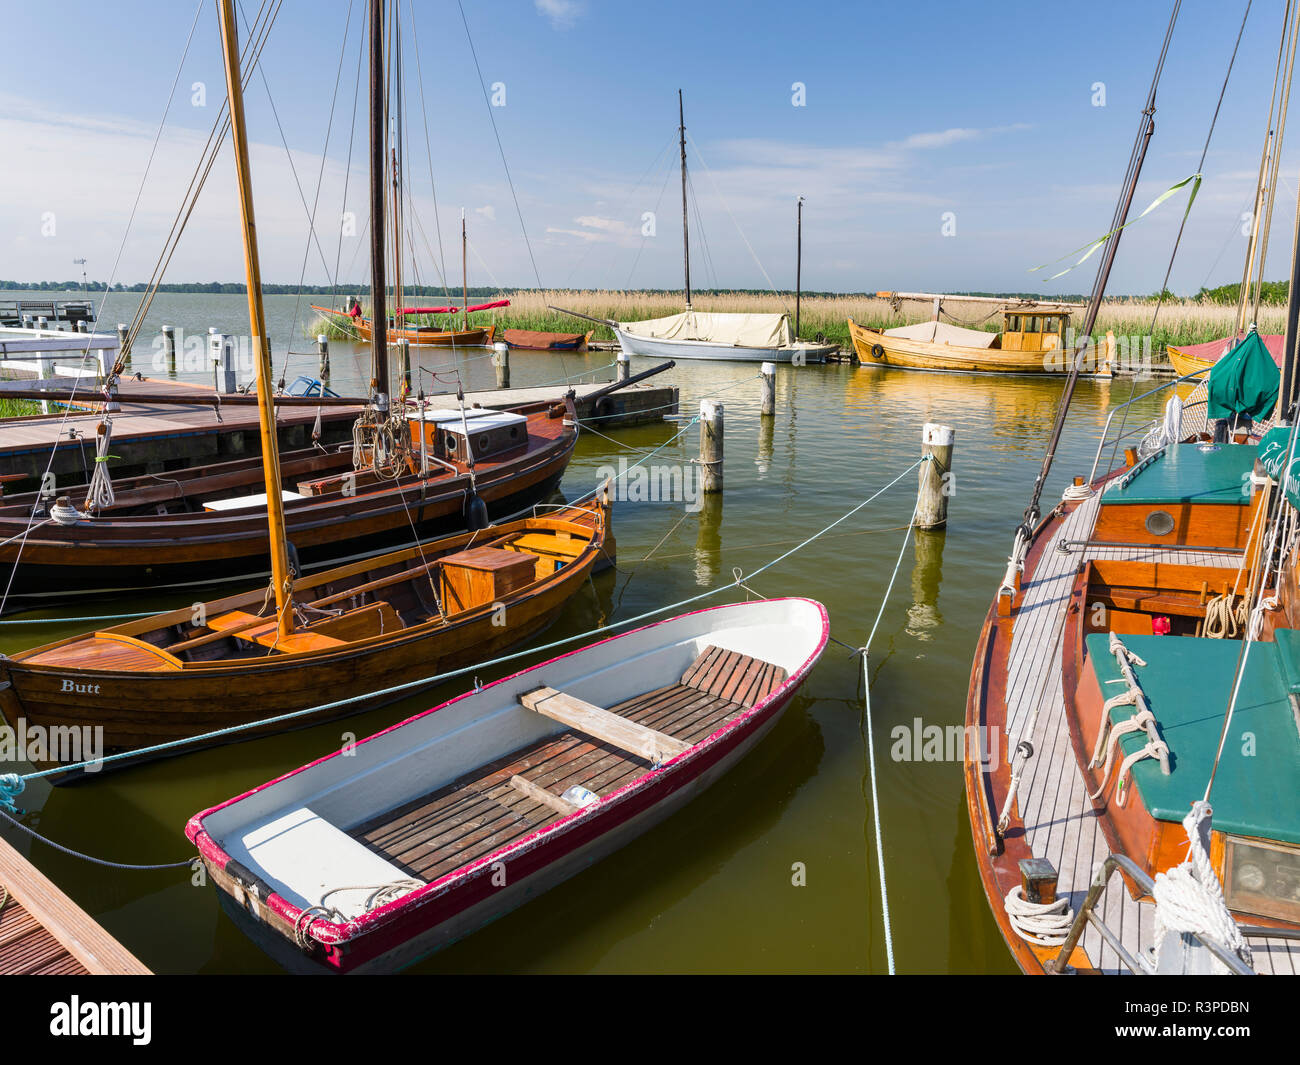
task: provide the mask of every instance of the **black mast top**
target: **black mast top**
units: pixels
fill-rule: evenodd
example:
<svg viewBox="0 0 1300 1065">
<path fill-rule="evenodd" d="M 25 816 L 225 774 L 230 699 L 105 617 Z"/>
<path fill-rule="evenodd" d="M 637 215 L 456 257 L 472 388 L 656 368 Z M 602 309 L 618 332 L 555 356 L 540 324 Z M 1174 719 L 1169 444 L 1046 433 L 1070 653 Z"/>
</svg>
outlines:
<svg viewBox="0 0 1300 1065">
<path fill-rule="evenodd" d="M 383 0 L 370 0 L 370 55 L 369 78 L 370 107 L 369 118 L 370 156 L 371 272 L 372 322 L 372 393 L 377 394 L 376 405 L 382 410 L 387 408 L 388 385 L 386 284 L 385 277 L 385 82 L 383 65 L 383 44 L 384 22 Z"/>
<path fill-rule="evenodd" d="M 689 263 L 689 243 L 687 213 L 687 184 L 684 110 L 682 98 L 682 90 L 679 89 L 679 131 L 681 170 L 684 262 L 684 287 L 686 308 L 690 310 L 691 302 L 691 293 Z"/>
</svg>

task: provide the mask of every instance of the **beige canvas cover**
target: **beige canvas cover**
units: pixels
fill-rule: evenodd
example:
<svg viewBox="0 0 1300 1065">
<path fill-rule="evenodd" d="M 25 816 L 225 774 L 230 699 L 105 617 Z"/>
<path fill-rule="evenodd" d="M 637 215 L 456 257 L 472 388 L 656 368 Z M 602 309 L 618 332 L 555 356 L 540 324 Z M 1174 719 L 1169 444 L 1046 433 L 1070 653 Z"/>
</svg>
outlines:
<svg viewBox="0 0 1300 1065">
<path fill-rule="evenodd" d="M 886 335 L 912 340 L 974 348 L 987 349 L 997 340 L 998 334 L 982 330 L 969 329 L 942 322 L 929 321 L 912 325 L 888 329 L 884 331 Z"/>
<path fill-rule="evenodd" d="M 736 346 L 760 348 L 776 348 L 791 345 L 794 339 L 788 315 L 783 313 L 715 313 L 688 311 L 676 315 L 638 322 L 619 322 L 619 328 L 632 335 L 656 339 L 684 341 L 703 341 Z"/>
</svg>

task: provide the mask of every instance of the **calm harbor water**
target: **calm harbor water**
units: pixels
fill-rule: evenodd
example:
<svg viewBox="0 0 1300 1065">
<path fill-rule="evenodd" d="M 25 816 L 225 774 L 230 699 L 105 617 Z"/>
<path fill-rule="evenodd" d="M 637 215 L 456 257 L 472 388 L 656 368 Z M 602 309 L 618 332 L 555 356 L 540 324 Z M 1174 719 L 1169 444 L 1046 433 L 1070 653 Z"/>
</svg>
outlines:
<svg viewBox="0 0 1300 1065">
<path fill-rule="evenodd" d="M 730 584 L 733 567 L 749 574 L 842 515 L 918 459 L 923 422 L 941 421 L 956 427 L 955 486 L 946 533 L 906 532 L 915 496 L 915 473 L 818 541 L 753 580 L 764 596 L 803 595 L 827 604 L 835 637 L 853 647 L 864 643 L 905 539 L 902 567 L 871 650 L 872 702 L 894 949 L 900 972 L 1011 972 L 1015 969 L 989 914 L 973 860 L 960 761 L 893 761 L 891 731 L 898 726 L 957 724 L 962 720 L 971 655 L 1046 442 L 1062 382 L 858 369 L 845 365 L 779 370 L 776 418 L 760 419 L 757 366 L 695 362 L 670 371 L 688 417 L 707 394 L 725 404 L 726 493 L 696 512 L 677 502 L 620 501 L 614 510 L 619 565 L 573 599 L 545 641 L 577 634 Z M 886 962 L 870 805 L 860 661 L 832 643 L 775 731 L 735 770 L 688 808 L 605 861 L 417 967 L 416 972 L 883 972 Z M 338 747 L 344 732 L 366 735 L 464 690 L 457 682 L 342 722 L 170 759 L 65 789 L 34 782 L 24 797 L 28 824 L 67 846 L 117 862 L 176 862 L 192 855 L 182 827 L 191 814 Z M 127 872 L 94 867 L 5 829 L 3 833 L 148 965 L 159 972 L 261 972 L 276 968 L 222 914 L 213 888 L 193 886 L 187 871 Z M 1070 476 L 1088 472 L 1107 412 L 1130 396 L 1129 380 L 1081 383 L 1045 500 L 1054 503 Z M 562 488 L 573 496 L 593 486 L 599 468 L 671 440 L 680 422 L 583 436 Z M 163 295 L 156 300 L 143 336 L 151 339 L 164 321 L 199 336 L 211 325 L 236 334 L 247 332 L 244 297 Z M 608 380 L 612 356 L 514 352 L 512 384 L 543 383 L 586 370 Z M 8 652 L 83 631 L 85 624 L 0 625 L 0 651 Z M 347 392 L 369 374 L 365 355 L 334 344 L 334 388 Z M 153 596 L 80 604 L 57 613 L 83 615 L 178 605 L 183 601 Z M 267 301 L 277 367 L 284 356 L 295 298 L 274 296 Z M 467 388 L 492 386 L 492 368 L 480 349 L 458 358 Z M 314 345 L 299 325 L 287 374 L 315 373 Z M 650 462 L 685 466 L 698 450 L 695 427 Z M 131 317 L 135 296 L 112 296 L 103 324 Z M 420 364 L 432 368 L 451 362 L 450 352 L 425 350 Z M 151 374 L 147 343 L 137 346 L 134 368 Z M 1141 421 L 1155 414 L 1161 397 L 1139 404 Z M 744 596 L 729 589 L 716 602 Z"/>
</svg>

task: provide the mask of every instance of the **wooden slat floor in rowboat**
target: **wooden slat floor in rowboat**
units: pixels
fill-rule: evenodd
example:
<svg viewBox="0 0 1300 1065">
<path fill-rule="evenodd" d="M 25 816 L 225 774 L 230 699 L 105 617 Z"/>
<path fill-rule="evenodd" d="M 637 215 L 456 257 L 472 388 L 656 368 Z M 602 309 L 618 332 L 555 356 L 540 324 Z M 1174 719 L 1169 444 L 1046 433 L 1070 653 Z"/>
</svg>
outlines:
<svg viewBox="0 0 1300 1065">
<path fill-rule="evenodd" d="M 1110 852 L 1072 749 L 1065 709 L 1062 675 L 1063 633 L 1067 606 L 1078 565 L 1085 560 L 1115 558 L 1237 569 L 1240 555 L 1190 551 L 1092 547 L 1062 553 L 1057 546 L 1064 541 L 1088 541 L 1096 520 L 1101 494 L 1095 493 L 1068 516 L 1044 550 L 1031 577 L 1023 584 L 1024 604 L 1017 612 L 1007 667 L 1007 750 L 1013 750 L 1020 739 L 1028 738 L 1035 752 L 1024 768 L 1016 800 L 1034 856 L 1048 858 L 1059 872 L 1058 893 L 1069 896 L 1072 910 L 1077 913 L 1087 892 L 1094 866 L 1104 861 Z M 1102 919 L 1134 956 L 1154 942 L 1153 906 L 1132 900 L 1116 875 L 1103 897 Z M 1287 945 L 1282 941 L 1251 940 L 1256 969 L 1261 973 L 1300 974 L 1300 944 Z M 1088 924 L 1081 943 L 1093 965 L 1110 974 L 1129 972 L 1093 926 Z M 1038 715 L 1030 736 L 1023 735 L 1036 710 Z"/>
<path fill-rule="evenodd" d="M 510 782 L 516 775 L 556 797 L 575 784 L 599 795 L 609 794 L 651 769 L 650 761 L 576 730 L 567 730 L 478 768 L 444 787 L 350 830 L 349 834 L 413 876 L 430 882 L 564 816 L 554 808 L 533 798 Z M 608 708 L 610 712 L 688 744 L 696 744 L 750 708 L 785 681 L 783 669 L 743 655 L 714 648 L 704 652 L 685 673 L 682 682 L 650 691 Z"/>
<path fill-rule="evenodd" d="M 120 975 L 149 974 L 148 969 L 4 840 L 0 839 L 0 966 L 0 975 L 74 975 L 105 974 Z"/>
</svg>

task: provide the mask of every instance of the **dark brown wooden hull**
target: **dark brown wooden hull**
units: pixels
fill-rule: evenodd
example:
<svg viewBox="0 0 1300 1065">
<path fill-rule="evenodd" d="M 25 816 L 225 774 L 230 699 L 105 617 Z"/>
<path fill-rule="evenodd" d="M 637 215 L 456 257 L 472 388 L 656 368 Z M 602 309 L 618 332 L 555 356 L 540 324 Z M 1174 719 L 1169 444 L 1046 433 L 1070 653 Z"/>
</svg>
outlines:
<svg viewBox="0 0 1300 1065">
<path fill-rule="evenodd" d="M 319 712 L 202 741 L 204 747 L 312 725 L 393 702 L 422 689 L 420 685 L 389 690 L 495 657 L 549 626 L 571 595 L 582 589 L 595 563 L 607 549 L 604 521 L 565 511 L 563 518 L 543 520 L 590 530 L 591 541 L 572 562 L 499 604 L 485 604 L 445 623 L 432 622 L 359 641 L 337 650 L 185 663 L 183 669 L 148 671 L 78 665 L 75 654 L 66 654 L 67 661 L 51 661 L 68 641 L 24 654 L 40 660 L 0 660 L 0 681 L 11 685 L 0 693 L 0 711 L 12 726 L 21 718 L 26 728 L 67 729 L 103 728 L 101 754 L 111 754 L 242 725 L 319 705 Z M 133 630 L 154 623 L 142 621 L 118 628 Z M 137 760 L 125 759 L 104 766 L 111 769 Z M 375 693 L 342 706 L 333 704 Z M 374 559 L 376 567 L 394 556 Z M 524 521 L 503 528 L 540 523 Z M 451 541 L 469 540 L 468 533 Z"/>
<path fill-rule="evenodd" d="M 24 534 L 28 520 L 14 516 L 1 517 L 0 573 L 14 567 L 7 608 L 11 609 L 127 590 L 198 585 L 233 578 L 260 576 L 269 572 L 269 543 L 264 510 L 252 507 L 247 514 L 215 512 L 107 517 L 66 527 L 48 522 Z M 408 476 L 391 487 L 371 487 L 288 504 L 285 509 L 286 535 L 308 570 L 332 561 L 372 553 L 393 545 L 467 528 L 465 508 L 470 488 L 469 476 L 448 474 L 424 480 Z M 537 411 L 530 418 L 528 446 L 476 465 L 476 487 L 493 520 L 504 518 L 546 498 L 558 486 L 576 443 L 576 429 Z"/>
</svg>

